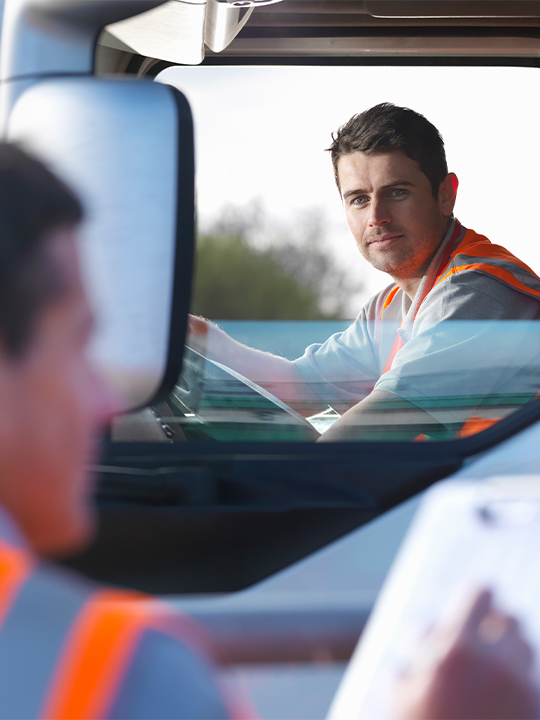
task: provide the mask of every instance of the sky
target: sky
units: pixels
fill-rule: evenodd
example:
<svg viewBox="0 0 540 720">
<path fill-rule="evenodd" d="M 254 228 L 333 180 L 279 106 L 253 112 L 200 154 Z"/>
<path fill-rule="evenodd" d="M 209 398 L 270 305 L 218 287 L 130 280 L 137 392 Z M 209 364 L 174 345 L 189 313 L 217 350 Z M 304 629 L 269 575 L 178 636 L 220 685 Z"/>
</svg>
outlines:
<svg viewBox="0 0 540 720">
<path fill-rule="evenodd" d="M 170 67 L 157 78 L 181 89 L 190 102 L 195 119 L 198 207 L 201 225 L 216 217 L 226 204 L 243 205 L 256 198 L 262 199 L 268 217 L 293 226 L 303 212 L 323 212 L 328 226 L 328 242 L 352 275 L 363 279 L 364 290 L 353 302 L 357 306 L 391 281 L 387 276 L 371 268 L 359 255 L 345 223 L 341 201 L 335 187 L 327 148 L 333 131 L 355 114 L 383 100 L 407 106 L 424 114 L 439 129 L 445 142 L 449 169 L 457 173 L 460 183 L 455 215 L 467 226 L 508 248 L 540 272 L 540 248 L 537 212 L 540 207 L 536 186 L 539 151 L 538 128 L 539 113 L 538 68 L 419 67 L 304 67 L 284 66 L 262 67 L 202 67 Z"/>
</svg>

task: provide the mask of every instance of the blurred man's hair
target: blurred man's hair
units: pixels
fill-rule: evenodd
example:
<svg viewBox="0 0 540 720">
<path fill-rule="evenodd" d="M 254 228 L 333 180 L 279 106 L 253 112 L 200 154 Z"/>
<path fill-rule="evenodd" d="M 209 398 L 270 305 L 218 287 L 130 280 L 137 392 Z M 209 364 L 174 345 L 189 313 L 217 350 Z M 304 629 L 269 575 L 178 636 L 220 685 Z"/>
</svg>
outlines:
<svg viewBox="0 0 540 720">
<path fill-rule="evenodd" d="M 42 163 L 14 145 L 0 142 L 0 343 L 6 353 L 15 358 L 22 356 L 30 343 L 37 320 L 44 307 L 61 296 L 65 289 L 64 279 L 48 251 L 48 241 L 55 230 L 76 226 L 82 220 L 83 212 L 80 202 L 68 188 Z"/>
<path fill-rule="evenodd" d="M 336 183 L 340 190 L 337 168 L 340 157 L 359 151 L 371 155 L 400 151 L 408 157 L 416 161 L 431 184 L 433 196 L 437 198 L 440 185 L 448 173 L 443 139 L 435 126 L 422 115 L 408 108 L 396 106 L 389 103 L 381 103 L 359 114 L 355 115 L 332 135 L 332 143 L 328 150 L 331 154 Z"/>
</svg>

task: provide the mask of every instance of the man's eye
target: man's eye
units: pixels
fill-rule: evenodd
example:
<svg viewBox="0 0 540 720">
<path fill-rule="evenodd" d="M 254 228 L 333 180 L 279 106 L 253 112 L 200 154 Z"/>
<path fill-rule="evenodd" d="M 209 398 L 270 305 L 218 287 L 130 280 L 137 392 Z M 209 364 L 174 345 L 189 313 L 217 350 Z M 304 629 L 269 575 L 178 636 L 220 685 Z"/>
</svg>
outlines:
<svg viewBox="0 0 540 720">
<path fill-rule="evenodd" d="M 362 205 L 368 202 L 368 198 L 365 196 L 357 196 L 359 197 L 355 197 L 352 201 L 352 204 Z"/>
<path fill-rule="evenodd" d="M 402 197 L 408 195 L 408 190 L 401 188 L 397 188 L 393 189 L 391 194 L 395 197 Z"/>
</svg>

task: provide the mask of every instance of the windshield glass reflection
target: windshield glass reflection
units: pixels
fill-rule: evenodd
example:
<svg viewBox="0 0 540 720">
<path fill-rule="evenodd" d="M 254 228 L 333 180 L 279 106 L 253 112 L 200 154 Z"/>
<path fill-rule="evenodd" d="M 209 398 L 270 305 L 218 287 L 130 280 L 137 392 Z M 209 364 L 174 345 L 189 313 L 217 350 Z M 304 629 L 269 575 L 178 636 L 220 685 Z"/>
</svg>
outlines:
<svg viewBox="0 0 540 720">
<path fill-rule="evenodd" d="M 168 401 L 156 409 L 159 424 L 168 426 L 174 440 L 318 441 L 397 440 L 417 441 L 450 440 L 481 432 L 539 394 L 537 320 L 540 314 L 540 259 L 531 232 L 516 231 L 516 214 L 500 189 L 512 178 L 521 207 L 534 207 L 535 106 L 532 68 L 328 67 L 230 67 L 168 68 L 158 79 L 179 86 L 193 105 L 197 135 L 200 230 L 191 318 L 183 374 Z M 458 86 L 468 116 L 448 105 L 448 88 Z M 512 127 L 513 152 L 504 152 L 500 140 Z"/>
</svg>

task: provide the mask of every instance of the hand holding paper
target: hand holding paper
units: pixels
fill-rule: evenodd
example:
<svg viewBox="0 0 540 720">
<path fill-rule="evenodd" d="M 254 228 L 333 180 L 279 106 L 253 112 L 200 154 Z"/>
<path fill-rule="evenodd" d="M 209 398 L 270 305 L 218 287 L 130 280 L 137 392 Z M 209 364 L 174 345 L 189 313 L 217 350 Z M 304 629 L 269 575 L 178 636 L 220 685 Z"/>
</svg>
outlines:
<svg viewBox="0 0 540 720">
<path fill-rule="evenodd" d="M 366 626 L 329 711 L 328 720 L 396 720 L 451 718 L 540 718 L 540 576 L 537 550 L 540 546 L 540 475 L 493 478 L 482 481 L 448 481 L 432 488 L 425 497 Z M 478 588 L 491 588 L 492 593 Z"/>
<path fill-rule="evenodd" d="M 449 622 L 438 624 L 425 637 L 414 654 L 410 665 L 396 683 L 396 717 L 400 720 L 484 719 L 539 718 L 539 709 L 536 690 L 532 675 L 533 655 L 531 648 L 524 639 L 516 619 L 495 609 L 491 592 L 484 590 L 475 594 L 463 609 L 461 616 Z"/>
</svg>

